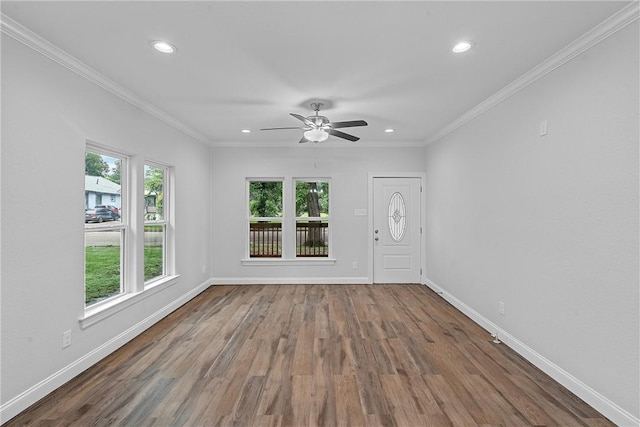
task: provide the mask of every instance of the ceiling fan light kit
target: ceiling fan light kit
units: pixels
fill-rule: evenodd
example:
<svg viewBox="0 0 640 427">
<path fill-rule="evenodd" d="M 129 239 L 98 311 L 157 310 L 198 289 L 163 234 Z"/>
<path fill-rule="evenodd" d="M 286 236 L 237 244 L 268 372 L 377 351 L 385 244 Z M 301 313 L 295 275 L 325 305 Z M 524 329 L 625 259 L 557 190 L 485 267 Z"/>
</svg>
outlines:
<svg viewBox="0 0 640 427">
<path fill-rule="evenodd" d="M 328 139 L 329 135 L 327 132 L 321 129 L 310 129 L 312 130 L 305 131 L 303 135 L 306 140 L 313 142 L 322 142 Z"/>
<path fill-rule="evenodd" d="M 303 122 L 304 126 L 299 127 L 264 128 L 260 130 L 303 129 L 304 133 L 299 143 L 314 142 L 322 142 L 327 140 L 329 135 L 355 142 L 361 138 L 336 130 L 338 128 L 365 126 L 369 125 L 366 121 L 362 120 L 335 122 L 330 122 L 328 118 L 324 116 L 320 116 L 319 112 L 323 105 L 323 103 L 315 102 L 310 105 L 315 110 L 315 115 L 306 117 L 295 113 L 290 113 L 291 116 Z"/>
</svg>

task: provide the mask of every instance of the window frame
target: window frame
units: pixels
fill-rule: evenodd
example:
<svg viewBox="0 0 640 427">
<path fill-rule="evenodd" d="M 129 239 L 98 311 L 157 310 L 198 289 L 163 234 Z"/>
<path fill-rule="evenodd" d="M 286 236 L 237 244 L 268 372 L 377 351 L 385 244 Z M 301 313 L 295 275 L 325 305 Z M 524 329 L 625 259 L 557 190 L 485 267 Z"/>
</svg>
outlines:
<svg viewBox="0 0 640 427">
<path fill-rule="evenodd" d="M 110 223 L 102 223 L 104 229 L 123 228 L 121 256 L 121 292 L 95 304 L 85 305 L 83 313 L 79 319 L 80 329 L 85 329 L 100 322 L 129 307 L 177 283 L 180 276 L 176 271 L 175 260 L 175 206 L 173 202 L 175 191 L 175 166 L 146 159 L 141 156 L 124 152 L 110 147 L 87 140 L 85 151 L 125 159 L 126 163 L 121 164 L 121 225 L 114 225 Z M 162 167 L 165 171 L 163 186 L 165 231 L 164 274 L 146 282 L 144 280 L 144 229 L 145 223 L 143 215 L 144 209 L 144 164 L 156 167 Z"/>
<path fill-rule="evenodd" d="M 330 178 L 311 178 L 307 177 L 303 178 L 295 177 L 292 179 L 294 212 L 295 214 L 293 228 L 295 230 L 297 239 L 298 222 L 311 221 L 327 222 L 327 237 L 328 241 L 327 250 L 327 255 L 313 256 L 298 255 L 297 241 L 295 246 L 294 257 L 297 259 L 330 259 L 332 256 L 332 238 L 331 234 L 332 230 L 331 212 L 332 206 L 332 187 Z M 322 182 L 327 183 L 328 191 L 328 202 L 327 217 L 297 217 L 297 182 L 309 183 L 312 182 L 318 183 Z"/>
<path fill-rule="evenodd" d="M 242 266 L 327 266 L 334 265 L 337 261 L 333 257 L 331 231 L 332 225 L 329 226 L 329 244 L 327 257 L 296 257 L 296 250 L 295 227 L 296 223 L 295 206 L 295 180 L 310 182 L 328 182 L 331 189 L 331 177 L 312 177 L 273 176 L 269 177 L 245 177 L 245 219 L 244 223 L 245 241 L 244 257 L 240 261 Z M 250 237 L 249 233 L 250 205 L 249 182 L 283 181 L 283 204 L 282 227 L 282 257 L 250 257 Z M 329 191 L 329 209 L 331 212 L 332 200 L 332 191 Z"/>
<path fill-rule="evenodd" d="M 121 297 L 129 291 L 129 281 L 128 279 L 129 267 L 127 260 L 128 251 L 127 248 L 127 242 L 130 235 L 130 227 L 128 203 L 128 176 L 127 171 L 131 160 L 131 156 L 119 151 L 93 143 L 87 143 L 85 149 L 85 158 L 87 153 L 92 153 L 119 159 L 121 163 L 120 168 L 120 221 L 116 221 L 97 223 L 88 229 L 86 222 L 84 226 L 84 245 L 85 249 L 83 262 L 85 274 L 84 279 L 84 304 L 85 312 L 98 310 L 104 306 L 108 306 L 113 300 Z M 91 304 L 86 304 L 86 292 L 87 288 L 86 277 L 86 236 L 87 232 L 112 232 L 115 231 L 120 231 L 120 291 L 116 294 L 110 296 Z M 85 196 L 85 205 L 86 207 L 86 194 Z M 124 210 L 125 215 L 121 215 Z"/>
<path fill-rule="evenodd" d="M 171 185 L 174 167 L 151 160 L 145 159 L 143 163 L 142 198 L 144 202 L 143 215 L 143 224 L 142 229 L 143 241 L 142 246 L 144 251 L 145 245 L 144 235 L 146 226 L 160 226 L 163 228 L 162 245 L 163 250 L 162 257 L 162 274 L 153 277 L 148 280 L 144 279 L 145 262 L 144 253 L 142 257 L 142 271 L 144 288 L 152 287 L 156 282 L 161 281 L 170 275 L 173 271 L 173 262 L 169 262 L 174 258 L 169 254 L 173 254 L 170 236 L 172 211 L 172 196 Z M 146 176 L 144 169 L 148 166 L 149 168 L 162 169 L 163 171 L 162 195 L 163 201 L 163 214 L 161 220 L 147 220 L 144 214 L 146 214 L 146 191 L 145 186 Z"/>
<path fill-rule="evenodd" d="M 285 219 L 287 212 L 285 201 L 286 199 L 285 192 L 286 183 L 284 178 L 280 177 L 259 178 L 247 177 L 245 180 L 246 195 L 245 196 L 245 205 L 246 219 L 245 223 L 246 237 L 245 259 L 258 260 L 279 260 L 285 258 Z M 278 217 L 251 217 L 251 183 L 257 182 L 280 182 L 282 185 L 282 216 Z M 259 221 L 280 222 L 280 242 L 281 248 L 279 256 L 252 256 L 251 251 L 251 221 Z"/>
</svg>

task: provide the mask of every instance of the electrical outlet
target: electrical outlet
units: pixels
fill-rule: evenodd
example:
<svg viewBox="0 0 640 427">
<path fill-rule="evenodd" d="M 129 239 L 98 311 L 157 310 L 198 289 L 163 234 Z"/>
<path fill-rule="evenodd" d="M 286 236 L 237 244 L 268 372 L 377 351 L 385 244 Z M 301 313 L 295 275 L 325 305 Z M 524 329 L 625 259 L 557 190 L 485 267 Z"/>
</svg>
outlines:
<svg viewBox="0 0 640 427">
<path fill-rule="evenodd" d="M 70 330 L 63 332 L 62 343 L 62 348 L 66 348 L 70 346 L 71 344 L 71 330 Z"/>
<path fill-rule="evenodd" d="M 503 301 L 500 301 L 499 304 L 499 313 L 502 315 L 506 314 L 505 313 L 505 305 Z"/>
<path fill-rule="evenodd" d="M 355 261 L 353 263 L 353 269 L 356 270 L 358 269 L 358 263 L 359 262 Z"/>
</svg>

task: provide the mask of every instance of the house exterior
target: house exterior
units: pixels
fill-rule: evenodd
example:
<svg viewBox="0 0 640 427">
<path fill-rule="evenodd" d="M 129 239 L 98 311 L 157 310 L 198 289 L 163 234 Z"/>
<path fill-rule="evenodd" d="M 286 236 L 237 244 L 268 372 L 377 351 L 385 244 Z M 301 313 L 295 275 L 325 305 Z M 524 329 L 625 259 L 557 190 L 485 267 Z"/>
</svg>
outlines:
<svg viewBox="0 0 640 427">
<path fill-rule="evenodd" d="M 95 176 L 85 175 L 85 209 L 89 209 L 99 205 L 112 205 L 121 210 L 121 186 L 106 178 Z"/>
</svg>

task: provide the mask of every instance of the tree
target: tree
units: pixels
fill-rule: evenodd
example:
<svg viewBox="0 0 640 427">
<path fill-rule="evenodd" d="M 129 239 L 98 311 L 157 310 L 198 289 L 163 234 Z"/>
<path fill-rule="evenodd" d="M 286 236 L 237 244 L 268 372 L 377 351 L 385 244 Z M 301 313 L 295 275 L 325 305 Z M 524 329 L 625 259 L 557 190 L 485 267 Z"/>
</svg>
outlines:
<svg viewBox="0 0 640 427">
<path fill-rule="evenodd" d="M 115 162 L 115 166 L 111 168 L 109 175 L 106 177 L 111 181 L 115 183 L 120 184 L 121 184 L 121 162 L 122 161 L 118 160 Z"/>
<path fill-rule="evenodd" d="M 306 182 L 298 181 L 296 184 L 296 214 L 298 217 L 303 216 L 305 212 L 309 218 L 319 218 L 324 214 L 328 213 L 328 182 Z M 316 220 L 314 221 L 309 221 L 309 232 L 304 244 L 311 247 L 320 246 L 325 246 L 323 229 L 321 227 L 321 221 Z"/>
<path fill-rule="evenodd" d="M 156 213 L 156 217 L 164 218 L 163 211 L 163 198 L 164 176 L 164 170 L 160 168 L 149 167 L 145 167 L 145 178 L 144 183 L 146 196 L 152 196 L 155 201 Z"/>
<path fill-rule="evenodd" d="M 264 181 L 262 182 L 250 182 L 250 213 L 252 217 L 282 217 L 282 182 L 272 181 Z"/>
<path fill-rule="evenodd" d="M 95 153 L 87 152 L 85 159 L 85 175 L 104 177 L 106 177 L 109 170 L 110 169 L 108 164 L 100 155 Z"/>
</svg>

